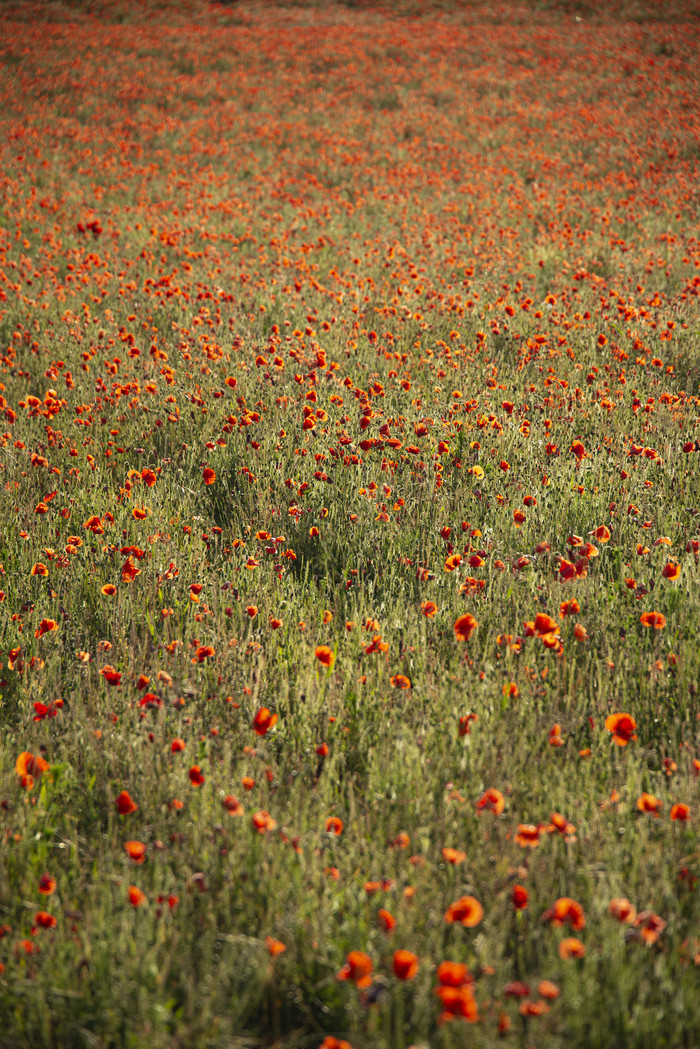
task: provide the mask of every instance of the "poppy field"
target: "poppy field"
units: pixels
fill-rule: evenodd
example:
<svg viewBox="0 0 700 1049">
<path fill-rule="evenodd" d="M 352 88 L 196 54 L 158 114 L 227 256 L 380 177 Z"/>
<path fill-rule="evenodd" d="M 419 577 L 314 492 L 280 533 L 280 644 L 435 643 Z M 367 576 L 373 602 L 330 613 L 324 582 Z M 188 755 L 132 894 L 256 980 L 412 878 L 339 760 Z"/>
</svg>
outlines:
<svg viewBox="0 0 700 1049">
<path fill-rule="evenodd" d="M 458 1049 L 696 1049 L 700 1042 L 700 696 L 700 12 L 694 0 L 395 4 L 60 3 L 7 2 L 0 29 L 0 1049 Z"/>
</svg>

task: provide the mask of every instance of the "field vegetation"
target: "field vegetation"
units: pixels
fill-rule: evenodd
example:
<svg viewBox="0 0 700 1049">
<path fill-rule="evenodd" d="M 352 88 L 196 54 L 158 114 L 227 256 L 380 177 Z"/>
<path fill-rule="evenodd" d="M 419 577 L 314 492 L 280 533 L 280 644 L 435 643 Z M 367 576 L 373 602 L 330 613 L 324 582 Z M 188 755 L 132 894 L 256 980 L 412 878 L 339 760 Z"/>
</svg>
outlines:
<svg viewBox="0 0 700 1049">
<path fill-rule="evenodd" d="M 458 1049 L 696 1049 L 700 1042 L 699 776 L 700 772 L 700 88 L 698 7 L 691 2 L 322 5 L 191 3 L 4 3 L 0 34 L 0 1047 L 44 1049 Z"/>
</svg>

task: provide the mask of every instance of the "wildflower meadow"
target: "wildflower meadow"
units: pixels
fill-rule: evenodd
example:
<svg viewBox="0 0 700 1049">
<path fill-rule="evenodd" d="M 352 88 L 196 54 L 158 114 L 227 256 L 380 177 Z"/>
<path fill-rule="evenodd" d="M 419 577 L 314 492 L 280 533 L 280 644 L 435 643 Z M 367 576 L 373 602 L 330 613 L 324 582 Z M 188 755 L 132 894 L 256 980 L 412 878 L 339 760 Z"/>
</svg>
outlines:
<svg viewBox="0 0 700 1049">
<path fill-rule="evenodd" d="M 201 0 L 6 0 L 0 33 L 0 1049 L 696 1049 L 700 1044 L 700 644 L 700 7 L 697 0 L 560 0 L 206 3 Z"/>
</svg>

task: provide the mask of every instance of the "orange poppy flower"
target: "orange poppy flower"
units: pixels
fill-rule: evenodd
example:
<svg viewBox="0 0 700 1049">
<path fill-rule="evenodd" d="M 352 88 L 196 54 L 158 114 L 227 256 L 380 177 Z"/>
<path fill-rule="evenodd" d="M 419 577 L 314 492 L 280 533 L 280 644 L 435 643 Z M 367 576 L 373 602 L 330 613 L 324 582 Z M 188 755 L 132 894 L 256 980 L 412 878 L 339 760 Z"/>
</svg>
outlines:
<svg viewBox="0 0 700 1049">
<path fill-rule="evenodd" d="M 344 828 L 343 821 L 338 817 L 327 817 L 325 824 L 325 831 L 337 837 L 342 833 Z"/>
<path fill-rule="evenodd" d="M 209 486 L 214 484 L 216 480 L 216 474 L 214 470 L 208 467 L 203 470 L 203 474 L 202 474 L 205 485 Z"/>
<path fill-rule="evenodd" d="M 45 633 L 58 629 L 58 623 L 52 619 L 44 618 L 41 621 L 38 627 L 35 631 L 35 638 L 41 638 Z"/>
<path fill-rule="evenodd" d="M 426 617 L 431 618 L 435 616 L 438 610 L 438 606 L 433 601 L 427 600 L 421 601 L 421 609 L 423 613 Z"/>
<path fill-rule="evenodd" d="M 287 948 L 284 943 L 269 936 L 265 937 L 265 942 L 268 952 L 271 957 L 276 957 L 285 952 Z"/>
<path fill-rule="evenodd" d="M 275 830 L 277 826 L 276 822 L 266 810 L 258 810 L 252 816 L 252 822 L 253 826 L 258 833 L 263 834 L 269 831 Z"/>
<path fill-rule="evenodd" d="M 446 558 L 444 566 L 446 571 L 450 572 L 455 570 L 461 563 L 463 559 L 460 554 L 456 553 L 451 555 Z"/>
<path fill-rule="evenodd" d="M 662 613 L 654 611 L 643 613 L 640 617 L 640 622 L 643 626 L 660 630 L 666 626 L 666 618 Z"/>
<path fill-rule="evenodd" d="M 104 585 L 101 589 L 101 593 L 105 596 L 114 596 L 117 592 L 117 587 L 113 584 L 109 583 Z"/>
<path fill-rule="evenodd" d="M 524 848 L 536 848 L 539 844 L 539 840 L 542 829 L 542 825 L 530 825 L 518 824 L 516 833 L 514 837 L 515 842 Z"/>
<path fill-rule="evenodd" d="M 143 520 L 147 517 L 148 513 L 147 508 L 141 507 L 135 507 L 132 511 L 132 517 L 136 520 Z"/>
<path fill-rule="evenodd" d="M 172 740 L 171 749 L 172 753 L 176 753 L 184 751 L 186 746 L 185 741 L 181 738 L 177 737 Z"/>
<path fill-rule="evenodd" d="M 473 897 L 466 894 L 449 906 L 444 919 L 448 923 L 459 923 L 468 928 L 476 927 L 481 921 L 484 913 L 482 905 Z"/>
<path fill-rule="evenodd" d="M 147 901 L 146 895 L 137 887 L 133 885 L 129 887 L 128 894 L 129 901 L 134 908 L 136 908 L 146 903 Z"/>
<path fill-rule="evenodd" d="M 152 487 L 155 485 L 157 478 L 156 473 L 152 469 L 148 468 L 143 468 L 140 475 L 141 479 L 147 487 Z"/>
<path fill-rule="evenodd" d="M 548 909 L 543 915 L 543 921 L 551 921 L 554 926 L 559 927 L 566 923 L 568 923 L 574 931 L 579 931 L 584 928 L 586 924 L 583 909 L 579 903 L 571 898 L 567 897 L 563 897 L 556 900 L 553 906 Z"/>
<path fill-rule="evenodd" d="M 31 576 L 38 576 L 45 577 L 49 575 L 49 571 L 47 567 L 44 563 L 35 563 L 31 570 Z"/>
<path fill-rule="evenodd" d="M 601 525 L 587 534 L 594 536 L 600 543 L 606 543 L 610 540 L 611 536 L 610 530 L 605 525 Z"/>
<path fill-rule="evenodd" d="M 138 805 L 133 800 L 127 791 L 123 790 L 119 795 L 115 801 L 119 813 L 123 815 L 134 813 L 138 809 Z"/>
<path fill-rule="evenodd" d="M 495 788 L 489 788 L 482 796 L 476 804 L 476 808 L 478 812 L 486 810 L 493 812 L 496 815 L 501 815 L 505 807 L 505 800 L 503 794 Z"/>
<path fill-rule="evenodd" d="M 637 798 L 636 807 L 640 812 L 653 814 L 658 817 L 660 810 L 663 806 L 663 802 L 651 794 L 644 792 Z"/>
<path fill-rule="evenodd" d="M 547 635 L 559 633 L 559 627 L 554 619 L 550 616 L 544 613 L 537 613 L 534 622 L 534 631 L 536 635 L 541 637 Z"/>
<path fill-rule="evenodd" d="M 662 576 L 672 581 L 676 581 L 680 577 L 681 571 L 681 566 L 676 562 L 669 561 L 664 567 L 662 571 Z"/>
<path fill-rule="evenodd" d="M 610 901 L 608 910 L 610 915 L 621 923 L 631 924 L 635 919 L 637 914 L 636 909 L 627 898 L 615 898 Z"/>
<path fill-rule="evenodd" d="M 381 908 L 378 912 L 378 919 L 381 927 L 385 933 L 390 934 L 396 926 L 396 919 L 388 910 Z"/>
<path fill-rule="evenodd" d="M 688 805 L 681 803 L 676 803 L 671 807 L 670 816 L 671 820 L 685 822 L 690 819 L 690 810 Z"/>
<path fill-rule="evenodd" d="M 372 641 L 365 645 L 363 647 L 365 654 L 370 654 L 384 652 L 388 651 L 390 645 L 386 642 L 383 642 L 380 634 L 375 634 L 372 639 Z"/>
<path fill-rule="evenodd" d="M 467 983 L 473 982 L 473 978 L 465 964 L 449 961 L 443 961 L 438 965 L 436 975 L 440 985 L 448 987 L 459 987 Z"/>
<path fill-rule="evenodd" d="M 407 676 L 400 674 L 391 677 L 390 682 L 392 687 L 400 689 L 408 689 L 412 688 L 410 679 Z"/>
<path fill-rule="evenodd" d="M 560 608 L 560 614 L 562 618 L 580 613 L 580 606 L 577 600 L 574 598 L 561 603 Z"/>
<path fill-rule="evenodd" d="M 558 948 L 560 957 L 564 960 L 572 958 L 582 958 L 585 954 L 585 946 L 580 940 L 574 937 L 568 937 L 561 941 Z"/>
<path fill-rule="evenodd" d="M 363 952 L 359 951 L 350 951 L 346 958 L 346 963 L 337 975 L 337 979 L 342 980 L 352 980 L 360 989 L 371 985 L 371 975 L 373 968 L 373 964 L 371 958 Z"/>
<path fill-rule="evenodd" d="M 124 847 L 127 853 L 132 860 L 139 865 L 145 862 L 147 846 L 143 843 L 138 841 L 128 841 L 124 843 Z"/>
<path fill-rule="evenodd" d="M 47 873 L 46 873 L 39 877 L 38 888 L 39 892 L 43 895 L 52 895 L 57 886 L 56 879 Z"/>
<path fill-rule="evenodd" d="M 42 774 L 50 769 L 49 763 L 39 755 L 35 756 L 30 752 L 24 751 L 18 757 L 16 763 L 16 772 L 20 779 L 21 786 L 28 791 L 32 789 L 34 783 Z"/>
<path fill-rule="evenodd" d="M 476 619 L 470 613 L 466 613 L 458 618 L 454 624 L 454 631 L 456 639 L 461 642 L 465 642 L 469 640 L 478 626 Z"/>
<path fill-rule="evenodd" d="M 254 618 L 258 612 L 258 607 L 254 605 L 246 606 L 246 613 L 250 618 Z"/>
<path fill-rule="evenodd" d="M 415 976 L 418 970 L 418 959 L 416 955 L 410 951 L 405 949 L 400 949 L 394 952 L 392 965 L 394 973 L 399 980 L 406 981 L 412 980 Z"/>
<path fill-rule="evenodd" d="M 638 914 L 634 922 L 634 926 L 640 930 L 640 934 L 643 940 L 650 945 L 656 942 L 666 927 L 667 922 L 651 911 L 647 910 Z"/>
<path fill-rule="evenodd" d="M 272 714 L 268 708 L 262 707 L 256 713 L 253 722 L 253 728 L 257 735 L 264 736 L 276 724 L 278 717 L 277 713 Z"/>
<path fill-rule="evenodd" d="M 92 515 L 85 521 L 83 526 L 86 530 L 90 530 L 94 535 L 102 535 L 104 531 L 102 520 L 96 515 Z"/>
<path fill-rule="evenodd" d="M 332 649 L 325 645 L 316 646 L 315 653 L 316 659 L 326 668 L 331 669 L 335 661 L 335 657 Z"/>
<path fill-rule="evenodd" d="M 338 1038 L 332 1035 L 327 1035 L 319 1047 L 319 1049 L 353 1049 L 350 1043 L 343 1039 Z"/>
<path fill-rule="evenodd" d="M 613 739 L 616 744 L 620 746 L 626 746 L 629 742 L 638 739 L 635 733 L 636 725 L 635 721 L 628 713 L 617 713 L 607 716 L 605 723 L 605 728 L 612 733 Z"/>
<path fill-rule="evenodd" d="M 458 865 L 465 861 L 467 857 L 465 852 L 452 847 L 443 847 L 441 851 L 444 861 L 453 865 Z"/>
</svg>

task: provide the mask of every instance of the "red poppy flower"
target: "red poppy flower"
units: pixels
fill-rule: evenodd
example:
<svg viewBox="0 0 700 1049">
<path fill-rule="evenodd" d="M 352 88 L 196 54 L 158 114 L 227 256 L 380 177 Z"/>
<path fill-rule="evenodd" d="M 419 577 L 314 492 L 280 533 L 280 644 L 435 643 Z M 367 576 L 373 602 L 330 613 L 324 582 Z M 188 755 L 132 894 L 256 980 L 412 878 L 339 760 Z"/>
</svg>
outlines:
<svg viewBox="0 0 700 1049">
<path fill-rule="evenodd" d="M 124 815 L 133 813 L 138 810 L 138 805 L 133 800 L 128 792 L 124 790 L 120 793 L 115 802 L 119 813 Z"/>
<path fill-rule="evenodd" d="M 137 908 L 147 902 L 146 895 L 137 887 L 133 885 L 129 887 L 128 894 L 129 901 L 134 908 Z"/>
<path fill-rule="evenodd" d="M 528 890 L 521 885 L 517 884 L 513 886 L 511 896 L 512 904 L 516 910 L 522 910 L 527 908 L 529 900 Z"/>
<path fill-rule="evenodd" d="M 338 837 L 342 833 L 344 828 L 343 821 L 338 817 L 327 817 L 325 824 L 325 831 Z"/>
<path fill-rule="evenodd" d="M 431 618 L 435 616 L 438 610 L 438 606 L 433 601 L 427 600 L 421 601 L 421 609 L 423 613 L 426 617 Z"/>
<path fill-rule="evenodd" d="M 205 778 L 199 765 L 193 765 L 189 771 L 189 777 L 193 787 L 199 787 L 204 784 Z"/>
<path fill-rule="evenodd" d="M 113 584 L 109 583 L 104 585 L 101 589 L 101 593 L 105 596 L 114 596 L 117 592 L 117 587 Z"/>
<path fill-rule="evenodd" d="M 39 877 L 38 888 L 39 892 L 43 895 L 52 895 L 57 886 L 56 879 L 47 873 L 46 873 Z"/>
<path fill-rule="evenodd" d="M 416 955 L 410 951 L 405 949 L 400 949 L 394 952 L 392 965 L 394 973 L 399 980 L 406 981 L 412 980 L 415 976 L 418 970 L 418 959 Z"/>
<path fill-rule="evenodd" d="M 44 563 L 35 563 L 32 568 L 30 572 L 31 576 L 37 576 L 46 577 L 49 575 L 49 571 L 47 567 Z"/>
<path fill-rule="evenodd" d="M 259 810 L 252 815 L 252 822 L 253 826 L 258 833 L 263 834 L 269 831 L 275 830 L 277 826 L 276 822 L 266 810 Z"/>
<path fill-rule="evenodd" d="M 455 638 L 459 641 L 468 641 L 478 626 L 476 619 L 470 613 L 466 613 L 458 618 L 454 625 Z"/>
<path fill-rule="evenodd" d="M 244 812 L 243 806 L 235 795 L 229 794 L 224 797 L 222 801 L 222 805 L 231 816 L 241 816 Z"/>
<path fill-rule="evenodd" d="M 359 951 L 352 951 L 347 955 L 346 963 L 336 976 L 340 980 L 352 980 L 360 988 L 371 986 L 371 975 L 373 968 L 373 964 L 371 958 L 363 952 Z"/>
<path fill-rule="evenodd" d="M 40 911 L 36 913 L 34 920 L 35 924 L 40 927 L 46 929 L 54 928 L 57 924 L 57 920 L 55 916 L 45 911 Z"/>
<path fill-rule="evenodd" d="M 623 712 L 609 715 L 606 719 L 605 724 L 605 728 L 612 733 L 613 739 L 616 744 L 620 746 L 626 746 L 629 742 L 638 739 L 635 733 L 636 725 L 636 721 L 628 714 Z"/>
<path fill-rule="evenodd" d="M 640 622 L 643 626 L 660 630 L 666 626 L 666 618 L 662 613 L 655 611 L 643 613 L 640 617 Z"/>
<path fill-rule="evenodd" d="M 285 952 L 287 948 L 285 944 L 280 941 L 269 936 L 265 937 L 265 944 L 271 957 L 276 957 Z"/>
<path fill-rule="evenodd" d="M 120 684 L 122 673 L 117 671 L 116 671 L 114 667 L 108 664 L 99 670 L 99 672 L 110 686 L 116 687 Z"/>
<path fill-rule="evenodd" d="M 436 996 L 440 999 L 443 1010 L 437 1022 L 442 1023 L 451 1020 L 455 1017 L 461 1017 L 471 1023 L 476 1023 L 479 1019 L 478 1007 L 470 984 L 464 984 L 458 987 L 442 984 L 435 989 Z"/>
<path fill-rule="evenodd" d="M 149 487 L 153 487 L 155 485 L 157 477 L 155 472 L 149 468 L 143 468 L 140 475 L 142 481 Z"/>
<path fill-rule="evenodd" d="M 681 803 L 676 803 L 671 807 L 670 816 L 671 820 L 685 822 L 690 819 L 690 810 L 688 805 Z"/>
<path fill-rule="evenodd" d="M 253 728 L 257 735 L 264 736 L 277 723 L 278 717 L 278 713 L 271 713 L 268 708 L 262 707 L 255 714 L 253 722 Z"/>
<path fill-rule="evenodd" d="M 466 983 L 473 983 L 473 978 L 465 964 L 449 961 L 444 961 L 438 965 L 436 973 L 439 984 L 449 987 L 459 987 Z"/>
<path fill-rule="evenodd" d="M 41 638 L 46 633 L 58 629 L 58 623 L 51 619 L 45 618 L 40 621 L 39 627 L 35 631 L 35 638 Z"/>
</svg>

